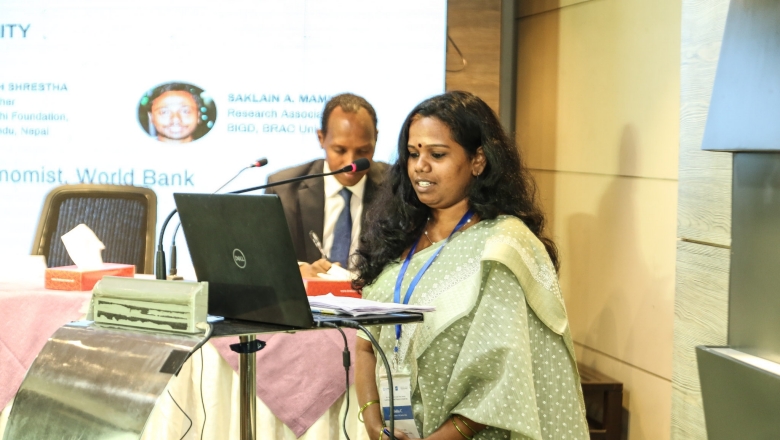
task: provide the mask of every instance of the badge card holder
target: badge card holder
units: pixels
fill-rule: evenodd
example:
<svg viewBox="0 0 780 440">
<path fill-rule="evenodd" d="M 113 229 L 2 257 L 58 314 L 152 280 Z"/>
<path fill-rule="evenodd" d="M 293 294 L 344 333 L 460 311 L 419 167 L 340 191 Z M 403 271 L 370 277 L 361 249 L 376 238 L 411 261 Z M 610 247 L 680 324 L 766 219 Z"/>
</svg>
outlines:
<svg viewBox="0 0 780 440">
<path fill-rule="evenodd" d="M 411 375 L 406 371 L 401 373 L 394 372 L 393 376 L 394 416 L 394 427 L 400 430 L 411 439 L 420 439 L 413 415 L 411 401 Z M 408 304 L 415 288 L 424 274 L 454 234 L 470 221 L 474 214 L 470 208 L 463 216 L 445 241 L 429 258 L 423 265 L 408 286 L 406 294 L 403 299 L 403 304 Z M 401 297 L 402 283 L 408 267 L 421 238 L 418 238 L 411 247 L 398 274 L 394 291 L 394 303 L 401 303 Z M 389 420 L 390 412 L 389 390 L 387 372 L 380 373 L 380 393 L 383 416 L 385 421 Z M 393 370 L 397 370 L 399 347 L 401 339 L 402 326 L 399 324 L 395 326 L 396 336 L 396 345 L 394 349 L 395 360 Z"/>
<path fill-rule="evenodd" d="M 414 418 L 412 410 L 411 397 L 410 375 L 398 373 L 393 375 L 394 413 L 394 427 L 402 432 L 411 439 L 419 439 L 420 437 Z M 387 373 L 383 371 L 380 375 L 380 398 L 382 409 L 383 417 L 386 422 L 390 419 L 390 412 L 389 389 Z"/>
</svg>

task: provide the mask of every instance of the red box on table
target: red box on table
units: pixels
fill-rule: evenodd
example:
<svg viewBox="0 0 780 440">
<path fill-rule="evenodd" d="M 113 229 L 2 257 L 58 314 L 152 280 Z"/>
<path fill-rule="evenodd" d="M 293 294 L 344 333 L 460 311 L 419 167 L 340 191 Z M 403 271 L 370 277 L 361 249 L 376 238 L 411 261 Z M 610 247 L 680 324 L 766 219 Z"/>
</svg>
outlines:
<svg viewBox="0 0 780 440">
<path fill-rule="evenodd" d="M 91 290 L 97 282 L 105 276 L 134 277 L 135 271 L 135 265 L 111 263 L 104 263 L 102 267 L 98 269 L 81 270 L 76 266 L 67 266 L 47 268 L 45 272 L 45 279 L 44 288 L 54 290 L 79 291 L 87 291 Z"/>
<path fill-rule="evenodd" d="M 307 295 L 310 296 L 319 296 L 331 293 L 335 296 L 362 298 L 360 292 L 353 289 L 350 280 L 330 280 L 322 278 L 312 278 L 304 277 L 303 279 Z"/>
</svg>

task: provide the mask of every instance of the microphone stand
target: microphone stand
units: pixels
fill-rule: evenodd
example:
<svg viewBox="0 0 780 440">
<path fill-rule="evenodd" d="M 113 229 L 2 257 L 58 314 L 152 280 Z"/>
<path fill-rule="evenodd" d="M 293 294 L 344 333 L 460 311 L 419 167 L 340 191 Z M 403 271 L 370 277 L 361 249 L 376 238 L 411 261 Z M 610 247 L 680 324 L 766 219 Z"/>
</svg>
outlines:
<svg viewBox="0 0 780 440">
<path fill-rule="evenodd" d="M 166 280 L 166 269 L 165 254 L 163 248 L 163 238 L 166 227 L 169 222 L 173 216 L 177 213 L 177 209 L 173 209 L 169 214 L 164 221 L 160 231 L 160 236 L 158 242 L 158 246 L 155 255 L 155 278 L 159 280 Z"/>
<path fill-rule="evenodd" d="M 309 179 L 339 174 L 349 172 L 358 172 L 366 170 L 370 167 L 370 160 L 362 158 L 355 161 L 349 165 L 338 170 L 327 173 L 312 174 L 279 181 L 258 186 L 229 192 L 226 194 L 239 194 L 296 182 Z M 168 223 L 178 209 L 174 209 L 166 218 L 161 228 L 157 251 L 155 257 L 155 271 L 156 279 L 161 280 L 166 280 L 165 260 L 165 256 L 163 248 L 163 235 Z"/>
<path fill-rule="evenodd" d="M 359 159 L 351 164 L 338 170 L 327 173 L 323 173 L 300 176 L 295 178 L 288 179 L 249 188 L 229 192 L 226 194 L 240 194 L 253 191 L 296 182 L 313 178 L 329 176 L 349 172 L 353 172 L 362 171 L 369 168 L 370 164 L 367 159 Z M 365 164 L 361 160 L 365 160 Z"/>
<path fill-rule="evenodd" d="M 180 221 L 175 228 L 172 237 L 170 249 L 170 261 L 169 270 L 168 274 L 167 279 L 172 280 L 183 280 L 183 277 L 179 276 L 177 272 L 177 260 L 176 241 L 176 237 L 181 225 Z"/>
</svg>

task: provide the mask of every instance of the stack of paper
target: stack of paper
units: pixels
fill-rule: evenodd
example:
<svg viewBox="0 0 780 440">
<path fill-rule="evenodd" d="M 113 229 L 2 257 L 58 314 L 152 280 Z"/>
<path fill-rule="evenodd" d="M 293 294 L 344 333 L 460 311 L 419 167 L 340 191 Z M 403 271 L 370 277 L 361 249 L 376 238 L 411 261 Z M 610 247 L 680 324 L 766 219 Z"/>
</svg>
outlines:
<svg viewBox="0 0 780 440">
<path fill-rule="evenodd" d="M 417 312 L 419 313 L 435 311 L 435 307 L 431 306 L 414 305 L 410 305 L 394 303 L 386 303 L 357 298 L 347 297 L 338 297 L 331 294 L 308 297 L 312 309 L 356 316 L 374 314 L 387 314 L 401 312 Z"/>
</svg>

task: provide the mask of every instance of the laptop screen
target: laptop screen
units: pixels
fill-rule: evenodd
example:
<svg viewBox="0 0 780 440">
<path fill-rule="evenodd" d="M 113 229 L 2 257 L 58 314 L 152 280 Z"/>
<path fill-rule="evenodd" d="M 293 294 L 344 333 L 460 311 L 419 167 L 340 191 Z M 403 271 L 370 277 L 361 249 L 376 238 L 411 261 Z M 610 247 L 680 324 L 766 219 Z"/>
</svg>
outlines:
<svg viewBox="0 0 780 440">
<path fill-rule="evenodd" d="M 313 318 L 295 256 L 292 241 L 281 203 L 276 195 L 240 195 L 186 194 L 178 193 L 174 196 L 197 279 L 209 282 L 209 297 L 208 314 L 229 318 L 282 325 L 294 328 L 312 328 Z"/>
</svg>

